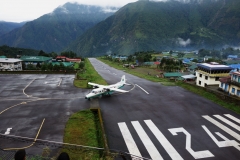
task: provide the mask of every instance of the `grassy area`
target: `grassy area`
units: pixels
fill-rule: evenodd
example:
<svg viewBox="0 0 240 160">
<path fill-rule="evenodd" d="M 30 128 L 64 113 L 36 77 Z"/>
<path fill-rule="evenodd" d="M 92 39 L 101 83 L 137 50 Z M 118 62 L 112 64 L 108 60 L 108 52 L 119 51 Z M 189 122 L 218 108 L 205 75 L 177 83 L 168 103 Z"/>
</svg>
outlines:
<svg viewBox="0 0 240 160">
<path fill-rule="evenodd" d="M 107 85 L 107 83 L 96 71 L 88 59 L 85 59 L 84 64 L 85 62 L 85 69 L 81 71 L 78 71 L 77 76 L 77 78 L 75 78 L 74 83 L 75 86 L 81 88 L 89 88 L 88 84 L 86 83 L 91 82 L 99 84 L 106 85 Z"/>
<path fill-rule="evenodd" d="M 237 113 L 240 114 L 240 107 L 233 103 L 230 103 L 223 100 L 219 98 L 214 94 L 210 93 L 206 91 L 202 88 L 198 87 L 195 87 L 186 83 L 181 82 L 177 82 L 177 85 L 182 87 L 183 88 L 184 88 L 199 95 L 216 103 Z"/>
<path fill-rule="evenodd" d="M 93 112 L 90 110 L 83 110 L 85 111 L 80 111 L 72 115 L 69 119 L 66 125 L 64 133 L 64 143 L 76 144 L 85 146 L 89 146 L 94 147 L 103 148 L 103 144 L 102 135 L 100 127 L 100 123 L 98 118 L 95 112 Z M 90 88 L 87 84 L 88 82 L 92 82 L 105 85 L 107 84 L 105 80 L 97 73 L 92 65 L 88 59 L 84 59 L 86 60 L 84 61 L 85 65 L 84 70 L 78 72 L 74 81 L 74 85 L 77 87 L 82 88 Z M 94 149 L 86 149 L 82 148 L 77 151 L 78 152 L 74 151 L 72 152 L 63 148 L 62 152 L 66 152 L 70 155 L 70 159 L 79 160 L 85 159 L 83 160 L 101 159 L 102 153 L 101 151 Z M 77 64 L 75 67 L 78 68 Z"/>
<path fill-rule="evenodd" d="M 68 121 L 65 128 L 64 135 L 64 143 L 68 143 L 81 145 L 94 147 L 103 148 L 103 143 L 101 130 L 100 128 L 99 121 L 98 117 L 95 112 L 93 112 L 90 110 L 86 110 L 75 113 L 71 116 Z M 71 159 L 77 160 L 100 159 L 101 155 L 101 152 L 95 149 L 87 149 L 81 148 L 76 151 L 72 152 L 66 149 L 61 150 L 68 153 Z"/>
<path fill-rule="evenodd" d="M 159 82 L 164 85 L 168 85 L 168 84 L 172 85 L 176 84 L 174 82 L 168 83 L 166 83 L 170 81 L 169 80 L 164 78 L 159 78 L 156 76 L 160 74 L 160 73 L 157 69 L 153 67 L 154 68 L 142 67 L 137 67 L 134 69 L 123 67 L 123 65 L 122 63 L 118 63 L 104 59 L 105 58 L 100 58 L 98 59 L 105 63 L 117 69 L 125 71 L 125 72 L 139 77 L 142 78 L 155 82 Z"/>
</svg>

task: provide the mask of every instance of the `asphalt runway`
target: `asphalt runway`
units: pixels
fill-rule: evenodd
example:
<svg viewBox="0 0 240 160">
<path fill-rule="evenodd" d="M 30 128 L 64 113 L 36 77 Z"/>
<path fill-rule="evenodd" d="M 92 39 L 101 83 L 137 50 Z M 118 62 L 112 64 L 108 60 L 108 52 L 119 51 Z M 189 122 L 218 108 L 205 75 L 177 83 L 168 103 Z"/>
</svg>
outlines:
<svg viewBox="0 0 240 160">
<path fill-rule="evenodd" d="M 112 68 L 95 59 L 89 59 L 98 72 L 109 84 L 113 84 L 119 81 L 122 75 L 126 75 L 127 81 L 132 86 L 124 86 L 123 89 L 130 92 L 122 94 L 117 93 L 110 97 L 103 97 L 98 100 L 101 108 L 106 134 L 110 149 L 114 149 L 130 153 L 137 156 L 141 156 L 150 159 L 174 159 L 178 160 L 183 159 L 214 159 L 221 160 L 226 159 L 237 160 L 240 156 L 240 149 L 239 145 L 240 141 L 240 116 L 237 114 L 201 97 L 176 86 L 164 86 L 160 84 L 151 82 Z M 90 91 L 73 87 L 73 81 L 74 75 L 0 75 L 0 133 L 24 137 L 35 138 L 53 141 L 62 142 L 64 127 L 66 122 L 71 114 L 80 110 L 89 108 L 91 103 L 83 98 Z M 22 148 L 27 146 L 27 153 L 38 154 L 42 148 L 30 143 L 25 143 L 0 139 L 0 148 L 5 149 Z"/>
<path fill-rule="evenodd" d="M 240 154 L 240 115 L 239 115 L 208 100 L 177 86 L 164 86 L 158 83 L 148 81 L 115 69 L 93 58 L 89 59 L 97 71 L 109 84 L 113 84 L 119 81 L 122 75 L 126 75 L 127 83 L 133 84 L 130 86 L 124 86 L 122 89 L 131 91 L 130 92 L 101 98 L 99 102 L 101 108 L 104 124 L 109 145 L 109 148 L 128 152 L 134 155 L 150 159 L 159 160 L 161 159 L 168 160 L 172 159 L 177 160 L 184 159 L 188 160 L 201 159 L 227 160 L 225 159 L 239 160 Z"/>
<path fill-rule="evenodd" d="M 22 137 L 42 139 L 48 141 L 62 142 L 65 125 L 71 114 L 81 110 L 89 108 L 89 102 L 84 99 L 85 95 L 89 90 L 80 89 L 73 86 L 74 75 L 46 75 L 42 74 L 36 75 L 10 75 L 1 74 L 0 79 L 1 84 L 0 91 L 0 133 L 3 134 Z M 0 139 L 0 149 L 14 150 L 17 148 L 26 148 L 27 153 L 34 154 L 41 154 L 42 146 L 31 145 L 29 142 L 25 143 L 16 141 L 10 141 L 7 139 Z"/>
</svg>

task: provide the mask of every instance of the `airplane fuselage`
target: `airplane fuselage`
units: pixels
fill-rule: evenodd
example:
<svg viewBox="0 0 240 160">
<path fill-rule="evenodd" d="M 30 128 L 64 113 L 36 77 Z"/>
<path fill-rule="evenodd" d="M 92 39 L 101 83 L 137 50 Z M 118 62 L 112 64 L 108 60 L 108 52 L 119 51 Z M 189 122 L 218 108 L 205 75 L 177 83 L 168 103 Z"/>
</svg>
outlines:
<svg viewBox="0 0 240 160">
<path fill-rule="evenodd" d="M 93 89 L 90 93 L 86 95 L 85 99 L 88 99 L 96 97 L 100 97 L 104 95 L 110 96 L 114 91 L 110 89 L 118 89 L 123 87 L 125 85 L 120 83 L 120 82 L 118 83 L 117 83 L 113 85 L 108 86 L 108 89 L 103 88 L 99 88 Z"/>
<path fill-rule="evenodd" d="M 125 85 L 125 84 L 129 85 L 126 82 L 125 75 L 123 75 L 120 81 L 121 82 L 115 83 L 117 84 L 107 85 L 102 85 L 90 82 L 88 82 L 88 84 L 93 86 L 96 89 L 93 89 L 90 93 L 86 95 L 85 99 L 91 100 L 89 99 L 96 97 L 101 97 L 103 95 L 109 95 L 109 96 L 115 91 L 124 93 L 129 91 L 127 91 L 119 89 Z"/>
</svg>

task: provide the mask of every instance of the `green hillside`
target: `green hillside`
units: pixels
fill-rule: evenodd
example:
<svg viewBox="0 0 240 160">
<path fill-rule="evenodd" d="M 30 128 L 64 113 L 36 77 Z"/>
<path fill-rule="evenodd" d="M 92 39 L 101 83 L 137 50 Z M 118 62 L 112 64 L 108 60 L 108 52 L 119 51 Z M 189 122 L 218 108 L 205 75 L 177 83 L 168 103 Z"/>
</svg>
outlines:
<svg viewBox="0 0 240 160">
<path fill-rule="evenodd" d="M 105 19 L 114 13 L 110 12 L 104 12 L 103 8 L 98 6 L 94 6 L 82 5 L 75 3 L 66 3 L 66 4 L 55 9 L 52 13 L 46 14 L 39 18 L 33 21 L 27 23 L 19 29 L 16 29 L 11 32 L 0 37 L 0 45 L 6 45 L 14 47 L 30 48 L 40 50 L 47 52 L 59 52 L 63 50 L 67 45 L 81 35 L 87 30 L 92 27 L 99 22 Z M 110 9 L 116 9 L 115 7 Z"/>
<path fill-rule="evenodd" d="M 98 56 L 111 53 L 124 54 L 130 54 L 139 51 L 157 50 L 188 49 L 213 48 L 220 48 L 227 44 L 230 45 L 239 45 L 240 35 L 240 24 L 236 22 L 240 20 L 240 4 L 238 0 L 231 0 L 227 1 L 223 0 L 213 1 L 203 1 L 200 2 L 193 0 L 191 3 L 183 3 L 175 1 L 162 2 L 144 1 L 140 1 L 126 5 L 113 15 L 90 29 L 81 36 L 73 43 L 68 46 L 66 50 L 71 50 L 82 56 Z"/>
<path fill-rule="evenodd" d="M 18 54 L 19 55 L 23 55 L 36 56 L 38 55 L 40 51 L 31 49 L 21 48 L 10 47 L 5 45 L 1 46 L 0 47 L 0 56 L 6 56 L 8 58 L 16 58 Z"/>
</svg>

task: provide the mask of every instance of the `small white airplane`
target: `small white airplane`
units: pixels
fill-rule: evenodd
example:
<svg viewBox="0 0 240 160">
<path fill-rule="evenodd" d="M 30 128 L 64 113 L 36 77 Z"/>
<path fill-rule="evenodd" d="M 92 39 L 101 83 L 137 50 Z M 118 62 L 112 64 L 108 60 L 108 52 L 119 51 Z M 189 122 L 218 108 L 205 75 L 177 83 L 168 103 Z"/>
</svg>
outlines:
<svg viewBox="0 0 240 160">
<path fill-rule="evenodd" d="M 106 86 L 107 85 L 101 85 L 89 82 L 88 83 L 88 84 L 94 86 L 92 87 L 96 89 L 94 89 L 88 94 L 86 95 L 85 99 L 86 99 L 90 100 L 91 98 L 98 97 L 103 97 L 101 96 L 106 95 L 110 96 L 114 91 L 125 93 L 129 91 L 122 90 L 118 88 L 122 88 L 125 85 L 131 85 L 126 83 L 125 75 L 123 75 L 120 82 L 118 82 L 118 83 Z"/>
</svg>

